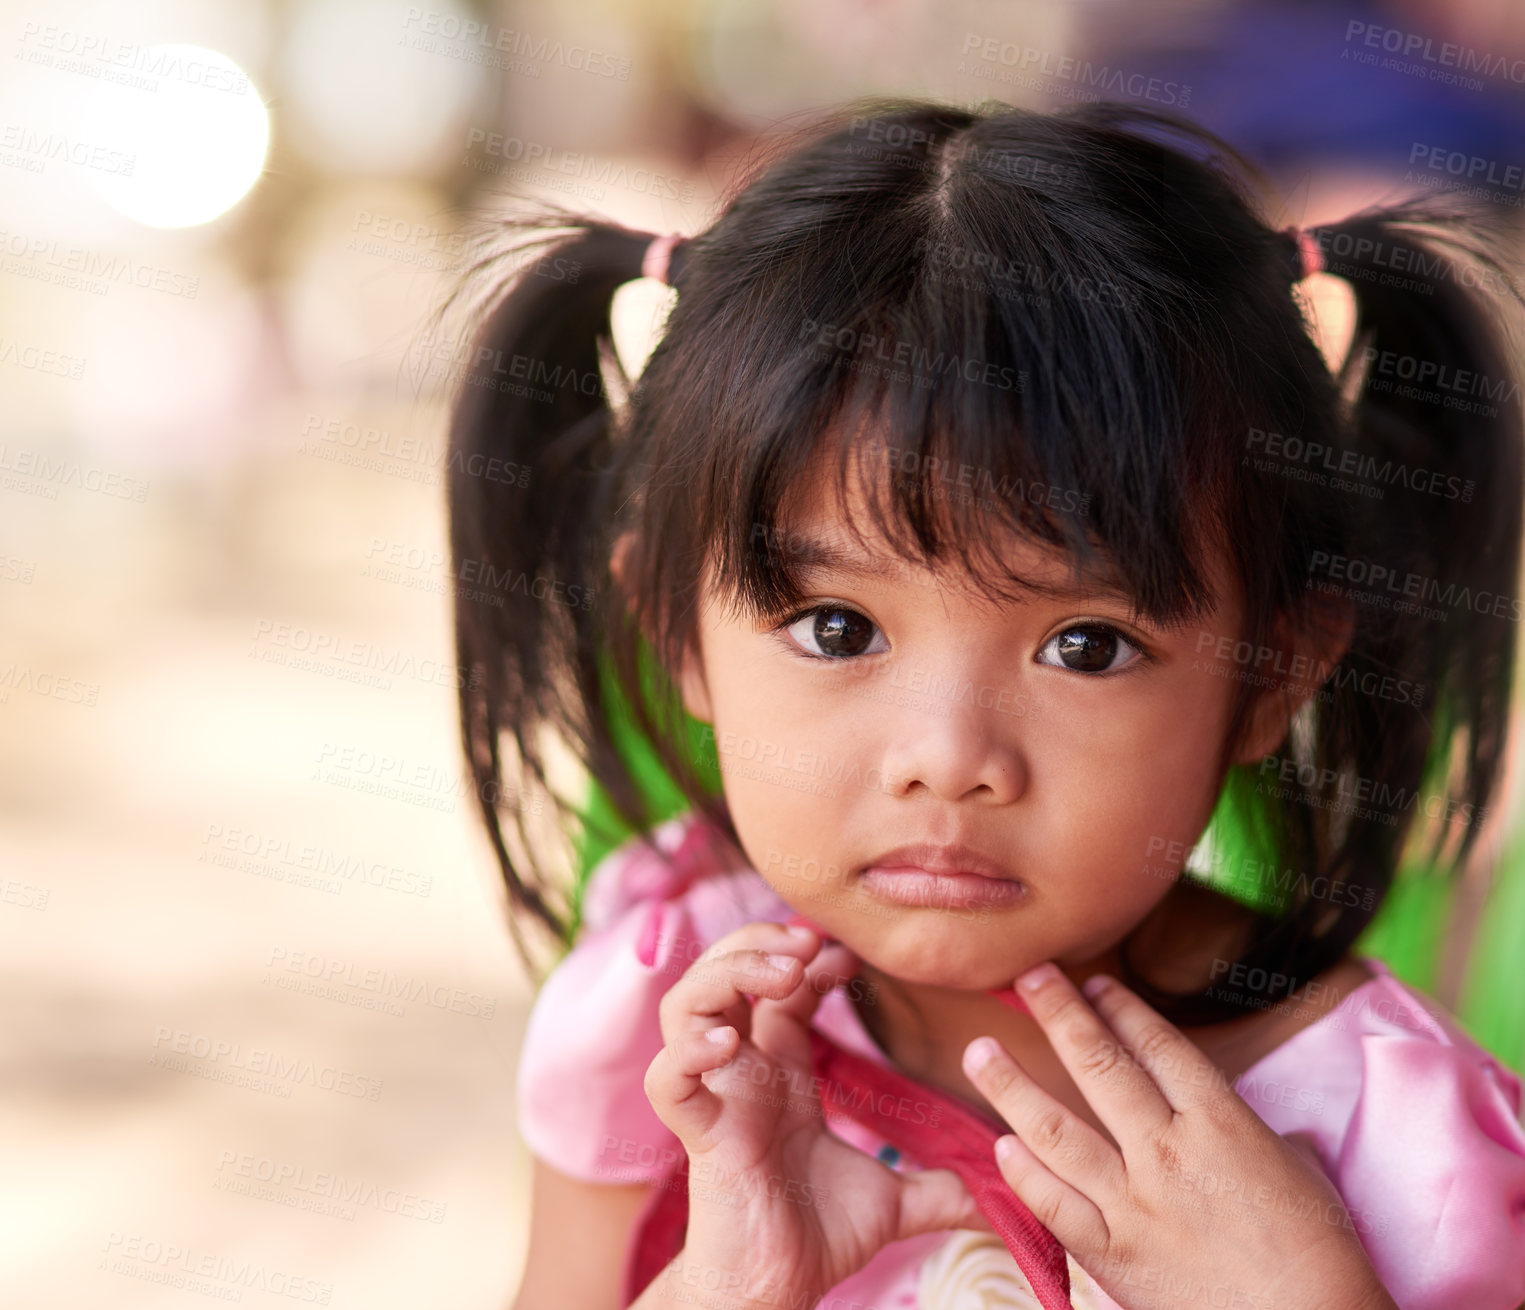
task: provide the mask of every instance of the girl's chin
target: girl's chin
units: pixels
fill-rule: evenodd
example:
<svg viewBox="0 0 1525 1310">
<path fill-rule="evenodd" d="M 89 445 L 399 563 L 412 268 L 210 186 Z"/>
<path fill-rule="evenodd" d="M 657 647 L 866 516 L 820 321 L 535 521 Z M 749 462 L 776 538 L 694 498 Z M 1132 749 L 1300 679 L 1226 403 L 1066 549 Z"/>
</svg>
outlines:
<svg viewBox="0 0 1525 1310">
<path fill-rule="evenodd" d="M 926 934 L 919 941 L 904 948 L 881 942 L 872 944 L 865 942 L 863 950 L 855 951 L 864 964 L 900 983 L 968 991 L 984 991 L 1010 988 L 1016 976 L 1040 961 L 1036 959 L 1029 960 L 991 959 L 982 965 L 969 959 L 967 950 L 947 958 L 928 957 Z"/>
<path fill-rule="evenodd" d="M 804 923 L 828 939 L 840 941 L 868 967 L 901 983 L 970 991 L 1010 988 L 1016 976 L 1050 956 L 1032 953 L 1037 949 L 1029 934 L 1021 958 L 1008 957 L 1001 948 L 1010 943 L 1011 930 L 989 917 L 982 921 L 966 913 L 908 909 L 893 916 L 867 913 L 844 916 L 839 906 L 834 914 L 816 917 L 808 904 L 788 921 Z"/>
</svg>

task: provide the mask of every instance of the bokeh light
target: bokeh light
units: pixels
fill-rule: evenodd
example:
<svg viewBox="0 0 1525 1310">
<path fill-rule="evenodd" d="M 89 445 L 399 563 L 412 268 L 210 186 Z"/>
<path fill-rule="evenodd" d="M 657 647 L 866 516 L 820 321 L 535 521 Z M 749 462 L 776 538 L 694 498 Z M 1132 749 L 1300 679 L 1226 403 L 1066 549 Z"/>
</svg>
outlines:
<svg viewBox="0 0 1525 1310">
<path fill-rule="evenodd" d="M 205 223 L 225 213 L 255 185 L 264 165 L 270 137 L 269 115 L 257 90 L 245 72 L 228 55 L 189 44 L 161 44 L 145 51 L 140 80 L 154 80 L 152 93 L 133 80 L 102 81 L 96 89 L 86 116 L 89 139 L 112 145 L 125 157 L 122 167 L 95 172 L 95 184 L 114 210 L 153 227 L 178 228 Z"/>
</svg>

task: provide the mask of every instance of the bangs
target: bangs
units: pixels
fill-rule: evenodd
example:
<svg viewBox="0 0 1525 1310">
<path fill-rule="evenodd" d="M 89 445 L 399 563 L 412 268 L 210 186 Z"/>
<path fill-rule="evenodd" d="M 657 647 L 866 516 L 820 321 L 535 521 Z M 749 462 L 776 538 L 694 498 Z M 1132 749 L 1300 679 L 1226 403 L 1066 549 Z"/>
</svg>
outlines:
<svg viewBox="0 0 1525 1310">
<path fill-rule="evenodd" d="M 926 568 L 954 563 L 991 602 L 1013 602 L 1053 586 L 1012 571 L 1004 544 L 1013 534 L 1067 556 L 1076 576 L 1126 593 L 1138 615 L 1169 628 L 1211 609 L 1214 598 L 1202 566 L 1208 546 L 1220 539 L 1235 466 L 1221 456 L 1234 415 L 1209 410 L 1228 368 L 1192 301 L 1191 287 L 1147 261 L 1129 263 L 1068 229 L 992 165 L 992 151 L 970 149 L 947 167 L 952 211 L 920 195 L 861 227 L 851 278 L 843 278 L 837 242 L 806 233 L 767 252 L 768 277 L 799 294 L 735 298 L 709 322 L 683 328 L 741 365 L 662 380 L 665 394 L 711 394 L 670 424 L 707 422 L 721 431 L 705 445 L 699 532 L 718 593 L 752 614 L 773 615 L 799 606 L 805 593 L 800 569 L 816 560 L 799 537 L 802 498 L 831 486 L 843 519 L 855 476 L 876 533 L 904 562 Z"/>
</svg>

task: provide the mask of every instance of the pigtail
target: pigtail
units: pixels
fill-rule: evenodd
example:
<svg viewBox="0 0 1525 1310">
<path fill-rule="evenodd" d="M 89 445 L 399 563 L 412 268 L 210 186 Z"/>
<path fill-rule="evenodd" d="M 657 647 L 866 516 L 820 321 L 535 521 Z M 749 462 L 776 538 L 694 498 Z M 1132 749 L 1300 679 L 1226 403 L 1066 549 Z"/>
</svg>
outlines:
<svg viewBox="0 0 1525 1310">
<path fill-rule="evenodd" d="M 546 777 L 545 730 L 555 732 L 598 775 L 623 810 L 635 807 L 632 787 L 622 787 L 599 675 L 608 564 L 613 424 L 605 371 L 629 388 L 611 345 L 611 304 L 617 288 L 638 277 L 651 235 L 578 219 L 572 234 L 553 241 L 521 269 L 473 337 L 453 406 L 449 443 L 449 534 L 456 589 L 454 624 L 458 665 L 465 673 L 459 693 L 462 739 L 477 802 L 512 903 L 509 926 L 525 959 L 518 912 L 528 913 L 568 947 L 573 930 L 567 902 L 555 907 L 532 854 L 533 878 L 522 878 L 505 844 L 500 812 L 512 812 L 521 847 L 531 852 L 527 814 L 543 812 L 542 796 L 549 796 L 560 821 L 572 810 L 551 788 Z M 507 730 L 515 741 L 520 786 L 505 786 L 499 734 Z M 478 262 L 466 277 L 480 277 L 505 257 L 500 254 Z M 574 226 L 564 220 L 532 222 L 525 227 Z"/>
<path fill-rule="evenodd" d="M 1502 253 L 1509 230 L 1488 205 L 1428 195 L 1315 230 L 1326 270 L 1344 279 L 1354 293 L 1356 316 L 1352 344 L 1337 380 L 1351 404 L 1352 448 L 1342 453 L 1354 497 L 1370 510 L 1359 515 L 1350 559 L 1338 570 L 1332 560 L 1313 563 L 1345 574 L 1345 590 L 1359 589 L 1366 662 L 1375 671 L 1414 683 L 1417 694 L 1405 699 L 1352 693 L 1349 709 L 1376 721 L 1353 739 L 1367 743 L 1367 757 L 1354 762 L 1358 775 L 1438 799 L 1412 807 L 1430 844 L 1422 859 L 1460 864 L 1472 849 L 1504 759 L 1520 612 L 1519 579 L 1522 521 L 1522 427 L 1519 373 L 1502 310 L 1522 301 Z M 1391 731 L 1395 705 L 1401 718 L 1420 719 L 1428 731 Z"/>
<path fill-rule="evenodd" d="M 1335 377 L 1339 415 L 1327 447 L 1277 438 L 1268 476 L 1278 483 L 1296 478 L 1311 499 L 1300 519 L 1322 525 L 1313 533 L 1287 532 L 1283 584 L 1320 623 L 1341 612 L 1351 617 L 1349 643 L 1336 661 L 1311 672 L 1320 689 L 1292 721 L 1284 758 L 1262 762 L 1281 800 L 1248 817 L 1265 828 L 1250 844 L 1317 891 L 1277 902 L 1237 962 L 1281 980 L 1281 991 L 1322 973 L 1345 954 L 1373 920 L 1406 856 L 1452 875 L 1473 849 L 1504 761 L 1515 655 L 1521 617 L 1522 430 L 1519 374 L 1503 311 L 1521 301 L 1503 253 L 1507 230 L 1493 213 L 1460 198 L 1424 196 L 1311 229 L 1326 271 L 1348 282 L 1356 305 L 1351 345 Z M 1197 996 L 1178 1010 L 1188 1022 L 1219 1017 L 1211 1002 Z M 1297 250 L 1287 250 L 1293 279 L 1299 276 Z"/>
</svg>

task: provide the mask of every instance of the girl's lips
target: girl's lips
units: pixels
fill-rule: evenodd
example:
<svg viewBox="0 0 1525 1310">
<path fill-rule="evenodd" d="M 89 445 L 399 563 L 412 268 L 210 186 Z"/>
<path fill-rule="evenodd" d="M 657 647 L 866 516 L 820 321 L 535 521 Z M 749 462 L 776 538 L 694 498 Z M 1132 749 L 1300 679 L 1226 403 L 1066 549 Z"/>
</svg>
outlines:
<svg viewBox="0 0 1525 1310">
<path fill-rule="evenodd" d="M 1019 881 L 966 872 L 937 872 L 914 866 L 874 866 L 862 871 L 857 881 L 879 899 L 915 907 L 961 909 L 1014 905 L 1027 899 L 1027 889 Z"/>
</svg>

